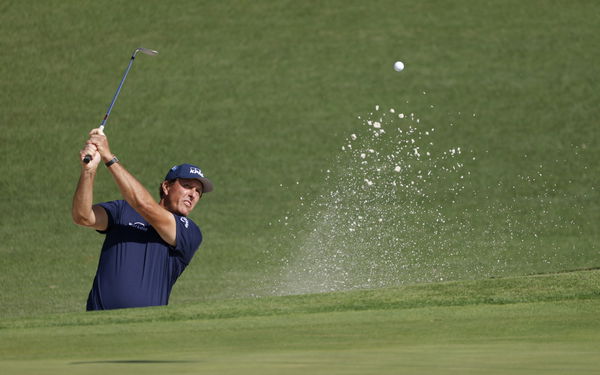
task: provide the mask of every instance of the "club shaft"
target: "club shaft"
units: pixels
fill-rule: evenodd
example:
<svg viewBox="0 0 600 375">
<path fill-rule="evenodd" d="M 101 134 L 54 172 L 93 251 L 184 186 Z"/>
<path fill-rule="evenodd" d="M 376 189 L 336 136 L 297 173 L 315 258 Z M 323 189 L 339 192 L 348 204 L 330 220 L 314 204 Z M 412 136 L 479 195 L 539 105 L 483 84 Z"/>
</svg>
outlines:
<svg viewBox="0 0 600 375">
<path fill-rule="evenodd" d="M 101 126 L 103 129 L 106 124 L 106 122 L 119 95 L 124 83 L 127 76 L 131 68 L 134 61 L 137 50 L 136 51 L 132 56 L 127 67 L 118 87 L 114 95 L 106 113 L 104 117 L 101 122 L 100 126 Z"/>
<path fill-rule="evenodd" d="M 122 88 L 126 78 L 130 70 L 135 59 L 137 52 L 141 51 L 146 54 L 153 56 L 157 55 L 158 51 L 148 49 L 139 47 L 135 50 L 132 55 L 126 70 L 114 95 L 106 113 L 100 124 L 99 128 L 101 133 L 102 133 L 107 121 L 109 116 Z M 83 160 L 84 163 L 87 164 L 92 160 L 92 155 L 86 155 Z"/>
</svg>

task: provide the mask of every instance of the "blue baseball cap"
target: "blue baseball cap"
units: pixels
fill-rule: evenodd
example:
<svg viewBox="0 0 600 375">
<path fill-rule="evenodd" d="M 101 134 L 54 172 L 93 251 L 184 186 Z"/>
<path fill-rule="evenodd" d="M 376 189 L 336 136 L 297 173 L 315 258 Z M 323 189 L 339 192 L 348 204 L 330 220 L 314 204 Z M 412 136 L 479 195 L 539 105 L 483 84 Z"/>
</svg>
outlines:
<svg viewBox="0 0 600 375">
<path fill-rule="evenodd" d="M 194 165 L 190 164 L 182 164 L 173 167 L 170 169 L 164 179 L 169 181 L 174 180 L 178 178 L 195 179 L 199 180 L 203 186 L 203 193 L 207 193 L 213 191 L 213 185 L 211 181 L 205 177 L 200 168 Z"/>
</svg>

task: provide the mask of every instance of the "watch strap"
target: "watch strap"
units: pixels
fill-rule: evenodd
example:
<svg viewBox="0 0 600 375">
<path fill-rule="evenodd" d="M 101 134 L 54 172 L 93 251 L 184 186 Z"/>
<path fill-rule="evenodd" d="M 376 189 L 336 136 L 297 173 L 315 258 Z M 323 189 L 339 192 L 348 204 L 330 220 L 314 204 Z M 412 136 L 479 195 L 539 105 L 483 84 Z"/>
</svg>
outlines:
<svg viewBox="0 0 600 375">
<path fill-rule="evenodd" d="M 114 157 L 113 158 L 113 159 L 105 163 L 106 167 L 109 167 L 114 164 L 119 162 L 119 160 L 116 156 Z"/>
</svg>

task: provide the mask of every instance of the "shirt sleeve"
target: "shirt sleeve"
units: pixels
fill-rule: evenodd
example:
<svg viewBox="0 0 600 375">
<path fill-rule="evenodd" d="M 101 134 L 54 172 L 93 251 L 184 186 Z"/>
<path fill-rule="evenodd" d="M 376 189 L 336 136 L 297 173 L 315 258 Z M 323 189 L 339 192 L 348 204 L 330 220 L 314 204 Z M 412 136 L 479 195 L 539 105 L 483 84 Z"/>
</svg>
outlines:
<svg viewBox="0 0 600 375">
<path fill-rule="evenodd" d="M 174 248 L 175 251 L 181 254 L 183 259 L 186 264 L 189 264 L 194 254 L 202 242 L 202 234 L 199 227 L 190 219 L 182 216 L 174 215 L 176 222 L 176 244 Z"/>
<path fill-rule="evenodd" d="M 119 200 L 115 201 L 104 202 L 97 205 L 101 206 L 106 211 L 108 218 L 108 225 L 106 231 L 96 231 L 103 234 L 107 233 L 114 224 L 119 222 L 122 204 L 123 201 Z"/>
</svg>

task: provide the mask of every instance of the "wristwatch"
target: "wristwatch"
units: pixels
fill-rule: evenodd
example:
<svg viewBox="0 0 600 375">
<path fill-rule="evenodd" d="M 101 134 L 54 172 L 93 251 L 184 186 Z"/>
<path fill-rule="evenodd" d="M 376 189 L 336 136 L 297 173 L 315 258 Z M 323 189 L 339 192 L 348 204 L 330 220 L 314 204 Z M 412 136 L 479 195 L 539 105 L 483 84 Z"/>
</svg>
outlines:
<svg viewBox="0 0 600 375">
<path fill-rule="evenodd" d="M 105 163 L 106 167 L 109 167 L 114 164 L 119 162 L 119 159 L 115 156 L 114 155 L 113 159 Z"/>
</svg>

